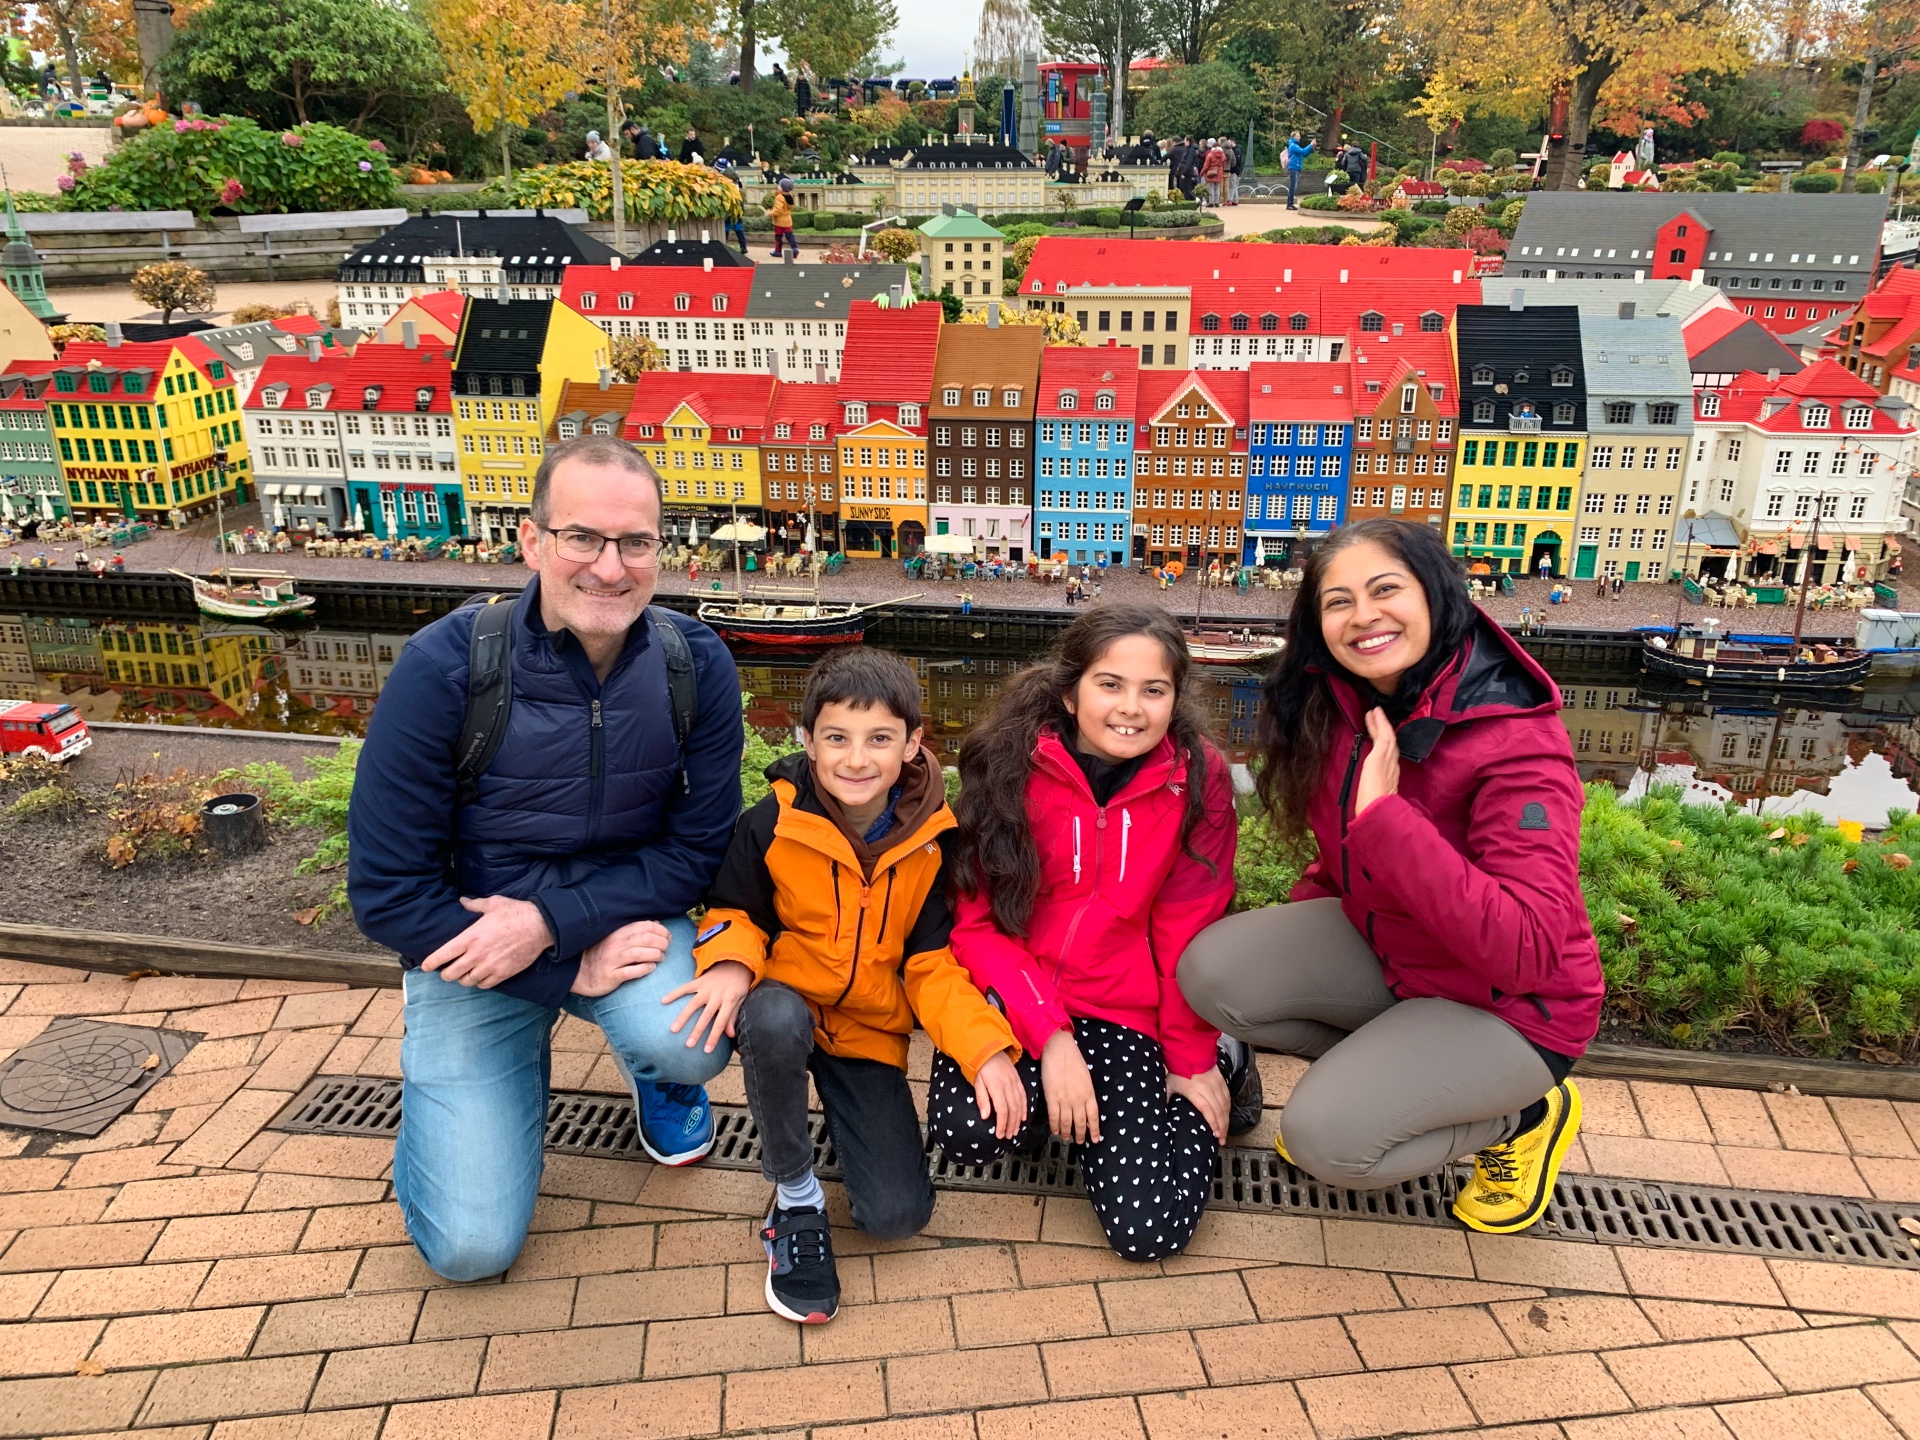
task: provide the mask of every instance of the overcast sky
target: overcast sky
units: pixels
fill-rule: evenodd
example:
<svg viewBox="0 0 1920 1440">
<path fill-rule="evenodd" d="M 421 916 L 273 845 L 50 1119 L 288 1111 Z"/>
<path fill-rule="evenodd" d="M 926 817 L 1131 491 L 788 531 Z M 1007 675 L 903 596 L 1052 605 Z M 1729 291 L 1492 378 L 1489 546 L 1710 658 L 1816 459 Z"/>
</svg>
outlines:
<svg viewBox="0 0 1920 1440">
<path fill-rule="evenodd" d="M 978 29 L 980 10 L 977 0 L 941 0 L 938 4 L 924 0 L 911 0 L 900 8 L 900 23 L 887 49 L 888 59 L 905 59 L 904 77 L 927 79 L 957 76 L 961 70 L 964 56 Z"/>
</svg>

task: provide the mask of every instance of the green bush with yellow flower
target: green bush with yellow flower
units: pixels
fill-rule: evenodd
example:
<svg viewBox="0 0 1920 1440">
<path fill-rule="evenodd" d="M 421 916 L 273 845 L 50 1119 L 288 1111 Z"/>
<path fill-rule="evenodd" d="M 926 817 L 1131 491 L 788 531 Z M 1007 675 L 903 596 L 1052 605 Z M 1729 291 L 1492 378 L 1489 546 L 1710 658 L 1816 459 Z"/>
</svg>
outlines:
<svg viewBox="0 0 1920 1440">
<path fill-rule="evenodd" d="M 730 179 L 707 167 L 668 161 L 621 161 L 625 216 L 631 222 L 669 224 L 740 217 L 743 193 Z M 611 168 L 607 162 L 581 161 L 517 170 L 510 181 L 496 180 L 481 193 L 486 205 L 512 208 L 584 208 L 591 219 L 606 220 L 612 217 Z"/>
</svg>

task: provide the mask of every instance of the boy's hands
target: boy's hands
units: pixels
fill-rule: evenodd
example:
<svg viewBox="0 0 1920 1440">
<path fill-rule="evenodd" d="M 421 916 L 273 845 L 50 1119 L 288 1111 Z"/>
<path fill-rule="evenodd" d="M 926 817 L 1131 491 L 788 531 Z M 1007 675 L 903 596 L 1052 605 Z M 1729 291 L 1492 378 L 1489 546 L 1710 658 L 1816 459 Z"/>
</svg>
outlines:
<svg viewBox="0 0 1920 1440">
<path fill-rule="evenodd" d="M 1227 1129 L 1231 1108 L 1231 1095 L 1224 1077 L 1216 1065 L 1193 1077 L 1184 1077 L 1168 1073 L 1167 1086 L 1169 1095 L 1183 1095 L 1194 1105 L 1222 1146 L 1227 1142 Z"/>
<path fill-rule="evenodd" d="M 721 1037 L 734 1038 L 736 1019 L 740 1006 L 753 985 L 753 972 L 739 961 L 719 961 L 697 978 L 662 997 L 663 1006 L 685 996 L 691 997 L 670 1026 L 671 1033 L 678 1034 L 692 1016 L 693 1022 L 685 1044 L 689 1049 L 698 1044 L 702 1031 L 706 1031 L 705 1052 L 712 1053 Z"/>
<path fill-rule="evenodd" d="M 1018 1135 L 1026 1120 L 1028 1111 L 1025 1087 L 1014 1063 L 1005 1050 L 994 1055 L 979 1068 L 975 1081 L 976 1099 L 983 1119 L 993 1119 L 995 1137 L 1007 1141 Z"/>
<path fill-rule="evenodd" d="M 1047 1105 L 1051 1133 L 1062 1140 L 1098 1143 L 1101 1137 L 1098 1107 L 1090 1072 L 1071 1032 L 1061 1028 L 1046 1041 L 1041 1058 L 1042 1086 Z"/>
<path fill-rule="evenodd" d="M 669 936 L 665 926 L 656 921 L 642 920 L 620 927 L 588 948 L 582 956 L 572 993 L 593 998 L 609 994 L 627 980 L 640 978 L 650 973 L 664 956 L 669 944 Z"/>
</svg>

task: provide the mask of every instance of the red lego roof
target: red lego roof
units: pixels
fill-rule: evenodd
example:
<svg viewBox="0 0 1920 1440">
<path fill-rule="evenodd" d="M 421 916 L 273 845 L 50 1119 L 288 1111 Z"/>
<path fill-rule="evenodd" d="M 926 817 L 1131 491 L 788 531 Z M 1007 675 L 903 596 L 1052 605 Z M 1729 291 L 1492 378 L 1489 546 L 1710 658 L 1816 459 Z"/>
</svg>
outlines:
<svg viewBox="0 0 1920 1440">
<path fill-rule="evenodd" d="M 1684 321 L 1682 327 L 1684 342 L 1690 357 L 1697 356 L 1745 324 L 1752 322 L 1752 318 L 1734 308 L 1715 305 L 1701 309 Z"/>
<path fill-rule="evenodd" d="M 1373 279 L 1347 284 L 1276 280 L 1272 277 L 1241 277 L 1192 282 L 1191 324 L 1194 335 L 1233 332 L 1232 317 L 1245 316 L 1247 335 L 1276 333 L 1262 330 L 1262 317 L 1272 315 L 1279 334 L 1291 333 L 1292 315 L 1307 315 L 1305 333 L 1362 335 L 1361 316 L 1371 313 L 1381 317 L 1376 340 L 1392 335 L 1392 326 L 1401 325 L 1403 335 L 1444 336 L 1446 330 L 1421 331 L 1422 317 L 1438 316 L 1443 327 L 1458 304 L 1480 304 L 1481 288 L 1479 280 L 1465 280 L 1458 286 L 1437 287 L 1431 282 Z M 1209 314 L 1219 319 L 1213 330 L 1205 324 Z"/>
<path fill-rule="evenodd" d="M 651 371 L 637 377 L 633 404 L 626 426 L 626 438 L 636 438 L 635 426 L 663 424 L 680 405 L 686 404 L 712 429 L 741 428 L 746 439 L 757 441 L 768 417 L 776 382 L 770 374 L 752 373 Z"/>
<path fill-rule="evenodd" d="M 264 400 L 267 392 L 278 386 L 288 387 L 282 405 L 270 408 L 289 410 L 308 409 L 306 394 L 316 386 L 331 387 L 330 394 L 314 409 L 357 408 L 358 390 L 354 390 L 356 405 L 342 407 L 333 403 L 351 384 L 350 366 L 352 357 L 342 352 L 324 352 L 317 362 L 303 354 L 295 356 L 272 355 L 264 362 L 245 407 L 249 411 L 269 409 Z"/>
<path fill-rule="evenodd" d="M 1152 425 L 1192 387 L 1204 394 L 1236 430 L 1248 424 L 1249 371 L 1209 370 L 1205 371 L 1142 371 L 1139 378 L 1136 418 L 1143 427 Z M 1233 448 L 1244 451 L 1247 441 L 1237 438 Z"/>
<path fill-rule="evenodd" d="M 302 336 L 325 333 L 326 328 L 319 319 L 311 315 L 298 314 L 276 318 L 271 323 L 275 328 L 289 334 Z"/>
<path fill-rule="evenodd" d="M 10 395 L 0 395 L 0 410 L 45 411 L 47 402 L 43 399 L 32 398 L 26 386 L 20 386 Z"/>
<path fill-rule="evenodd" d="M 1821 358 L 1798 373 L 1772 381 L 1757 372 L 1744 372 L 1728 387 L 1699 393 L 1719 396 L 1719 414 L 1700 418 L 1742 422 L 1772 434 L 1803 434 L 1841 438 L 1860 435 L 1912 435 L 1915 426 L 1909 421 L 1900 421 L 1873 403 L 1883 398 L 1878 391 L 1830 359 Z M 1832 412 L 1826 427 L 1808 427 L 1802 400 L 1828 405 Z M 1872 424 L 1864 430 L 1847 427 L 1842 412 L 1860 404 L 1871 406 Z M 1770 406 L 1769 401 L 1788 402 Z"/>
<path fill-rule="evenodd" d="M 1472 258 L 1467 251 L 1419 248 L 1182 242 L 1112 238 L 1043 237 L 1022 279 L 1022 295 L 1057 293 L 1059 285 L 1193 286 L 1210 280 L 1278 283 L 1359 283 L 1366 280 L 1420 281 L 1429 287 L 1432 300 L 1443 307 L 1480 303 L 1479 286 L 1470 279 Z"/>
<path fill-rule="evenodd" d="M 840 418 L 838 385 L 781 381 L 776 384 L 767 417 L 768 428 L 777 423 L 792 424 L 794 441 L 805 441 L 809 427 L 814 424 L 826 424 L 830 429 Z"/>
<path fill-rule="evenodd" d="M 346 383 L 337 390 L 328 408 L 335 410 L 370 410 L 384 412 L 451 414 L 452 393 L 451 362 L 443 350 L 408 349 L 402 345 L 362 344 L 348 365 Z M 377 386 L 381 393 L 372 407 L 366 404 L 365 390 Z M 418 391 L 430 390 L 424 411 L 418 402 Z"/>
<path fill-rule="evenodd" d="M 1254 421 L 1351 421 L 1356 411 L 1356 368 L 1347 362 L 1271 362 L 1256 362 L 1247 373 L 1249 418 Z M 1362 407 L 1370 411 L 1377 398 Z"/>
<path fill-rule="evenodd" d="M 939 304 L 925 303 L 899 309 L 883 309 L 874 301 L 854 301 L 849 304 L 846 340 L 841 362 L 839 400 L 873 404 L 928 403 L 931 397 L 938 342 L 943 313 Z"/>
<path fill-rule="evenodd" d="M 1136 417 L 1140 383 L 1139 352 L 1131 347 L 1112 345 L 1100 347 L 1051 346 L 1042 351 L 1036 414 L 1044 418 L 1072 412 L 1077 418 L 1093 408 L 1089 405 L 1064 413 L 1058 409 L 1059 392 L 1068 387 L 1084 393 L 1110 389 L 1114 394 L 1113 416 L 1129 420 Z M 1098 417 L 1110 412 L 1095 412 Z"/>
<path fill-rule="evenodd" d="M 1377 409 L 1387 395 L 1408 377 L 1428 388 L 1439 387 L 1436 403 L 1440 416 L 1457 417 L 1459 400 L 1453 351 L 1447 335 L 1424 333 L 1400 337 L 1365 335 L 1355 336 L 1349 352 L 1353 365 L 1353 389 L 1356 413 L 1368 413 Z M 1366 387 L 1377 382 L 1381 388 L 1377 394 L 1370 394 Z"/>
<path fill-rule="evenodd" d="M 685 315 L 691 318 L 709 318 L 717 313 L 743 318 L 751 292 L 754 270 L 750 267 L 729 267 L 710 270 L 696 266 L 571 266 L 565 270 L 561 299 L 575 311 L 590 318 L 630 315 Z M 688 296 L 687 309 L 677 308 L 676 297 Z M 622 295 L 632 296 L 631 305 L 623 309 L 619 302 Z M 725 296 L 723 307 L 716 311 L 713 301 L 718 296 Z"/>
</svg>

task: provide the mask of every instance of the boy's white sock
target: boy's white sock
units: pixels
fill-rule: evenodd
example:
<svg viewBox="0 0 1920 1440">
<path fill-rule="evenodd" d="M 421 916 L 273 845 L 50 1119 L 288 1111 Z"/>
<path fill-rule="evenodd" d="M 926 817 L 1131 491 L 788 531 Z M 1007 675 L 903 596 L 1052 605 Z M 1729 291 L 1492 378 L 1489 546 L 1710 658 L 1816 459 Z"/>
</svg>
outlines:
<svg viewBox="0 0 1920 1440">
<path fill-rule="evenodd" d="M 810 1170 L 800 1179 L 793 1182 L 781 1183 L 776 1186 L 778 1208 L 788 1211 L 809 1207 L 824 1212 L 825 1198 L 823 1189 L 816 1175 Z"/>
</svg>

